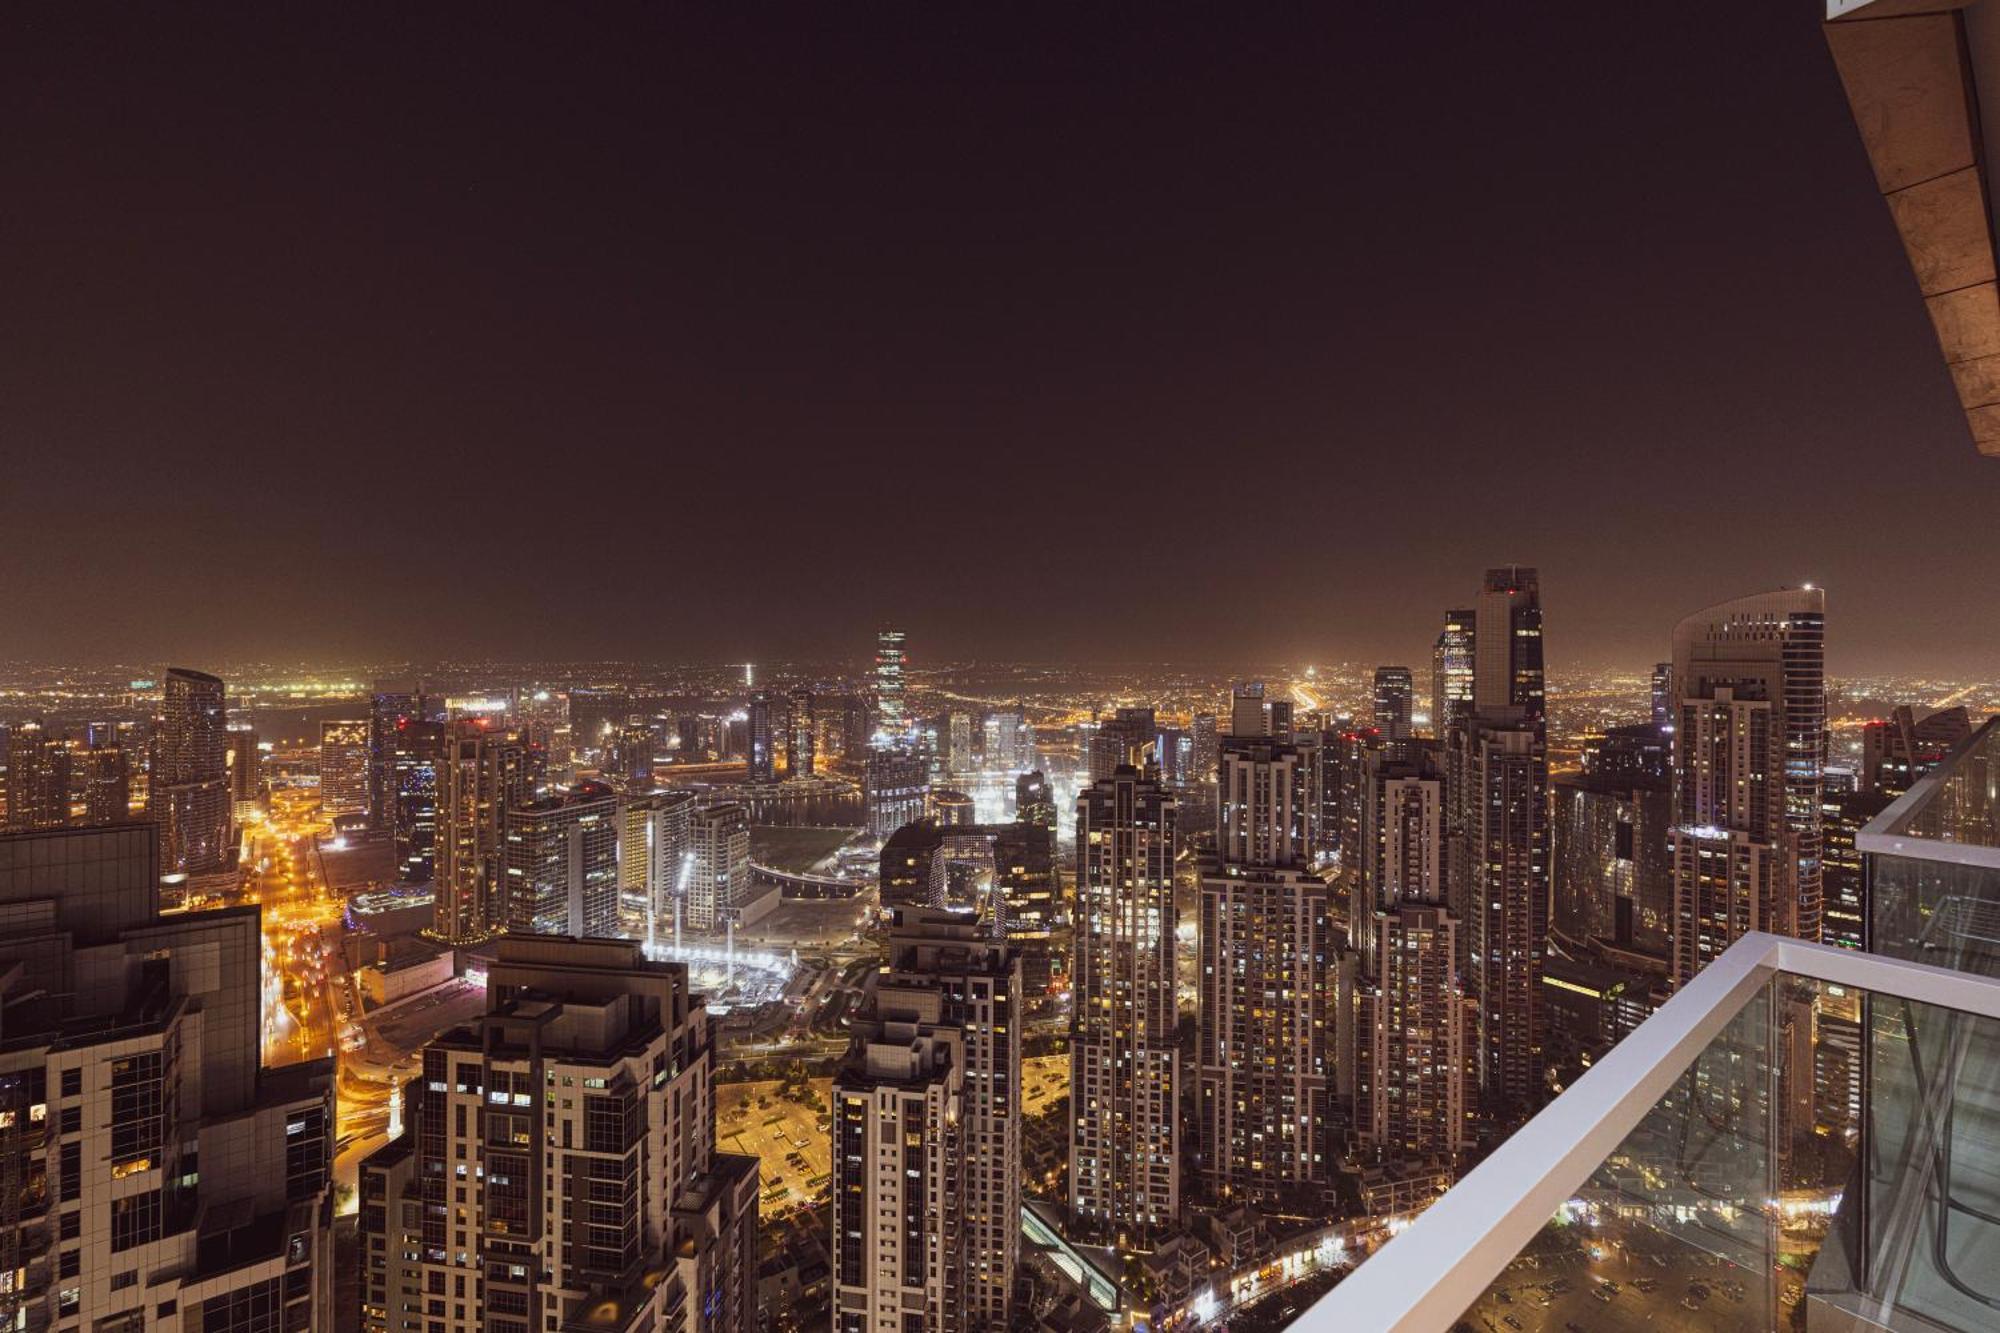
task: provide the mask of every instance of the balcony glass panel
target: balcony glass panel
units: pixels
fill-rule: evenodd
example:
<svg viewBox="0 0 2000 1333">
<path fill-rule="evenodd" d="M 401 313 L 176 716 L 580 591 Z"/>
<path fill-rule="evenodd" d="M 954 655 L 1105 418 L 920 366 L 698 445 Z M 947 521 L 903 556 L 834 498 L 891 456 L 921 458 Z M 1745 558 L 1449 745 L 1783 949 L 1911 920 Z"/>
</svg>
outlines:
<svg viewBox="0 0 2000 1333">
<path fill-rule="evenodd" d="M 1869 951 L 1983 975 L 2000 975 L 2000 719 L 1993 719 L 1957 748 L 1939 767 L 1863 829 L 1855 843 L 1869 857 Z"/>
<path fill-rule="evenodd" d="M 1600 1329 L 1699 1327 L 1723 1333 L 1772 1328 L 1774 1259 L 1772 1199 L 1777 1165 L 1771 1150 L 1772 1086 L 1770 1063 L 1773 997 L 1768 985 L 1752 998 L 1527 1248 L 1467 1311 L 1462 1322 L 1475 1330 Z"/>
<path fill-rule="evenodd" d="M 1888 1327 L 1904 1326 L 1885 1316 L 1890 1311 L 1911 1314 L 1948 1329 L 2000 1329 L 2000 1021 L 1886 995 L 1871 997 L 1871 1081 L 1868 1100 L 1871 1133 L 1866 1220 L 1868 1265 L 1858 1285 L 1867 1296 L 1837 1303 L 1873 1314 Z"/>
<path fill-rule="evenodd" d="M 1292 1326 L 1303 1333 L 1338 1333 L 1354 1326 L 1411 1333 L 1671 1329 L 2000 1330 L 2000 982 L 1929 966 L 1756 934 L 1738 942 L 1656 1015 Z"/>
</svg>

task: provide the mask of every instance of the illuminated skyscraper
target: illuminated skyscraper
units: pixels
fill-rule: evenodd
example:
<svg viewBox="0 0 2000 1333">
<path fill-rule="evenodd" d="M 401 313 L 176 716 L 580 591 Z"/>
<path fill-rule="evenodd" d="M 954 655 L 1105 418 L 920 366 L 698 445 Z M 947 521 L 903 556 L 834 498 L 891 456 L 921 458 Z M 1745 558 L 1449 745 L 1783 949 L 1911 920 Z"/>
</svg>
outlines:
<svg viewBox="0 0 2000 1333">
<path fill-rule="evenodd" d="M 1233 687 L 1232 694 L 1232 710 L 1230 735 L 1240 737 L 1257 737 L 1269 734 L 1269 720 L 1265 705 L 1265 688 L 1263 682 L 1242 682 Z"/>
<path fill-rule="evenodd" d="M 1449 1167 L 1467 1141 L 1467 1013 L 1461 978 L 1461 921 L 1445 905 L 1448 894 L 1444 810 L 1447 786 L 1436 766 L 1433 743 L 1417 742 L 1401 758 L 1384 749 L 1367 749 L 1362 763 L 1362 871 L 1356 897 L 1362 976 L 1361 1034 L 1357 1043 L 1356 1126 L 1364 1146 L 1379 1160 Z"/>
<path fill-rule="evenodd" d="M 877 732 L 890 746 L 900 743 L 908 729 L 904 684 L 904 631 L 885 627 L 878 632 L 875 665 L 875 713 L 878 721 Z"/>
<path fill-rule="evenodd" d="M 1360 871 L 1364 856 L 1363 809 L 1364 776 L 1370 757 L 1383 749 L 1379 733 L 1371 726 L 1357 726 L 1324 733 L 1320 752 L 1321 772 L 1321 842 L 1314 852 L 1332 851 L 1344 868 Z"/>
<path fill-rule="evenodd" d="M 1651 704 L 1652 722 L 1655 727 L 1664 729 L 1672 726 L 1675 712 L 1672 685 L 1672 662 L 1656 663 L 1651 676 Z"/>
<path fill-rule="evenodd" d="M 688 789 L 671 789 L 625 798 L 620 810 L 619 867 L 621 910 L 633 919 L 633 927 L 655 942 L 666 942 L 686 907 L 684 897 L 691 885 L 692 818 L 697 796 Z"/>
<path fill-rule="evenodd" d="M 517 693 L 512 712 L 514 721 L 522 730 L 527 746 L 542 755 L 544 776 L 549 783 L 561 785 L 570 781 L 574 771 L 575 752 L 570 693 L 563 690 L 537 689 Z"/>
<path fill-rule="evenodd" d="M 614 780 L 626 793 L 643 793 L 652 790 L 655 784 L 658 741 L 652 726 L 643 716 L 630 715 L 616 735 L 613 758 Z"/>
<path fill-rule="evenodd" d="M 48 731 L 40 722 L 25 722 L 14 727 L 9 738 L 7 780 L 7 828 L 15 830 L 36 830 L 62 827 L 70 822 L 71 753 L 67 737 Z"/>
<path fill-rule="evenodd" d="M 1236 735 L 1224 743 L 1220 763 L 1218 845 L 1202 866 L 1199 935 L 1199 1162 L 1205 1187 L 1211 1199 L 1310 1209 L 1321 1205 L 1332 1173 L 1329 1135 L 1335 1006 L 1333 918 L 1329 887 L 1306 869 L 1311 854 L 1302 839 L 1300 756 L 1296 748 L 1259 736 Z"/>
<path fill-rule="evenodd" d="M 1471 708 L 1447 738 L 1447 837 L 1450 853 L 1451 908 L 1467 938 L 1465 983 L 1474 1005 L 1471 1064 L 1477 1072 L 1479 1109 L 1489 1133 L 1504 1133 L 1539 1104 L 1544 1091 L 1542 969 L 1547 944 L 1549 900 L 1548 791 L 1541 605 L 1537 572 L 1529 567 L 1489 568 L 1475 606 L 1474 676 Z"/>
<path fill-rule="evenodd" d="M 258 734 L 246 725 L 231 725 L 226 734 L 226 760 L 232 809 L 246 814 L 264 803 L 266 796 L 263 777 L 263 753 Z"/>
<path fill-rule="evenodd" d="M 1156 734 L 1156 757 L 1162 782 L 1170 787 L 1177 788 L 1184 784 L 1192 747 L 1190 739 L 1182 729 L 1174 726 L 1160 726 Z"/>
<path fill-rule="evenodd" d="M 517 734 L 473 720 L 448 723 L 436 776 L 437 817 L 434 933 L 449 943 L 481 940 L 505 925 L 506 900 L 502 887 L 505 811 L 530 794 L 524 747 Z"/>
<path fill-rule="evenodd" d="M 974 774 L 978 766 L 972 743 L 971 715 L 963 711 L 952 711 L 946 716 L 942 740 L 947 774 L 957 777 Z"/>
<path fill-rule="evenodd" d="M 683 921 L 689 929 L 701 931 L 720 930 L 735 919 L 748 899 L 750 887 L 749 818 L 747 807 L 733 802 L 723 802 L 697 807 L 691 816 L 690 847 L 693 857 Z"/>
<path fill-rule="evenodd" d="M 1217 717 L 1212 713 L 1198 713 L 1193 716 L 1186 740 L 1187 756 L 1179 775 L 1180 814 L 1182 831 L 1213 829 L 1216 817 L 1217 772 L 1219 761 L 1219 729 Z"/>
<path fill-rule="evenodd" d="M 1127 765 L 1083 791 L 1077 807 L 1077 901 L 1073 956 L 1074 1013 L 1071 1042 L 1069 1193 L 1072 1222 L 1101 1238 L 1136 1241 L 1175 1223 L 1179 1215 L 1179 1113 L 1180 1071 L 1176 1024 L 1174 867 L 1177 849 L 1175 800 L 1164 786 Z"/>
<path fill-rule="evenodd" d="M 93 826 L 122 822 L 130 819 L 130 768 L 127 751 L 109 736 L 98 736 L 94 728 L 92 744 L 73 755 L 74 765 L 84 804 L 82 823 Z"/>
<path fill-rule="evenodd" d="M 396 789 L 394 754 L 398 726 L 403 720 L 422 717 L 421 689 L 415 682 L 399 680 L 376 680 L 372 688 L 368 724 L 368 827 L 371 835 L 394 836 L 396 809 Z"/>
<path fill-rule="evenodd" d="M 1412 672 L 1406 666 L 1380 666 L 1375 669 L 1373 680 L 1373 703 L 1375 724 L 1387 742 L 1400 742 L 1410 739 L 1414 685 Z"/>
<path fill-rule="evenodd" d="M 1576 957 L 1592 938 L 1662 959 L 1669 955 L 1673 913 L 1673 873 L 1668 851 L 1672 798 L 1666 775 L 1606 764 L 1613 771 L 1569 773 L 1555 779 L 1551 836 L 1552 932 L 1562 938 Z"/>
<path fill-rule="evenodd" d="M 421 1078 L 409 1084 L 405 1132 L 360 1163 L 360 1325 L 364 1333 L 538 1333 L 551 1327 L 619 1333 L 731 1333 L 758 1329 L 757 1159 L 716 1152 L 715 1039 L 702 998 L 690 992 L 684 964 L 647 961 L 632 942 L 514 935 L 498 941 L 488 973 L 486 1013 L 426 1045 Z M 241 1320 L 203 1327 L 249 1329 Z"/>
<path fill-rule="evenodd" d="M 1866 947 L 1869 902 L 1863 856 L 1856 845 L 1859 831 L 1894 801 L 1887 792 L 1828 793 L 1825 797 L 1823 823 L 1824 851 L 1822 942 L 1859 951 Z"/>
<path fill-rule="evenodd" d="M 1149 707 L 1120 707 L 1112 718 L 1100 721 L 1089 745 L 1089 775 L 1093 782 L 1109 778 L 1121 767 L 1132 767 L 1142 772 L 1157 771 L 1158 728 L 1154 709 Z"/>
<path fill-rule="evenodd" d="M 1474 674 L 1473 701 L 1476 711 L 1496 717 L 1504 710 L 1517 709 L 1524 720 L 1538 721 L 1544 716 L 1544 657 L 1538 575 L 1534 568 L 1515 565 L 1489 569 L 1474 609 Z"/>
<path fill-rule="evenodd" d="M 1674 829 L 1670 842 L 1675 888 L 1673 980 L 1681 985 L 1744 932 L 1755 930 L 1819 941 L 1823 906 L 1821 874 L 1825 704 L 1824 669 L 1825 598 L 1822 590 L 1799 588 L 1752 595 L 1705 609 L 1682 620 L 1674 630 L 1673 682 L 1678 702 L 1674 747 Z"/>
<path fill-rule="evenodd" d="M 1454 1160 L 1468 1141 L 1465 1003 L 1457 968 L 1459 920 L 1440 904 L 1418 901 L 1403 901 L 1376 911 L 1371 922 L 1373 971 L 1365 984 L 1364 1056 L 1356 1118 L 1363 1142 L 1384 1158 Z"/>
<path fill-rule="evenodd" d="M 503 864 L 506 925 L 509 932 L 607 938 L 619 934 L 617 797 L 605 783 L 585 783 L 559 794 L 514 803 L 505 813 L 505 846 Z"/>
<path fill-rule="evenodd" d="M 161 713 L 155 729 L 148 795 L 150 817 L 159 825 L 162 875 L 203 875 L 227 869 L 232 849 L 231 798 L 226 756 L 224 682 L 211 674 L 171 667 L 164 678 Z"/>
<path fill-rule="evenodd" d="M 985 766 L 988 770 L 1001 775 L 1017 773 L 1033 759 L 1023 744 L 1025 727 L 1023 713 L 1018 707 L 990 711 L 983 720 L 982 733 Z"/>
<path fill-rule="evenodd" d="M 1403 757 L 1378 747 L 1363 751 L 1360 798 L 1363 835 L 1359 858 L 1363 913 L 1407 903 L 1441 905 L 1446 901 L 1448 860 L 1443 839 L 1445 784 L 1432 747 L 1420 744 Z"/>
<path fill-rule="evenodd" d="M 1961 706 L 1938 710 L 1918 718 L 1914 709 L 1906 705 L 1896 707 L 1889 718 L 1869 722 L 1863 729 L 1863 759 L 1859 789 L 1899 797 L 1943 758 L 1972 732 L 1969 712 Z"/>
<path fill-rule="evenodd" d="M 864 765 L 863 789 L 869 833 L 875 838 L 884 841 L 903 825 L 923 816 L 927 791 L 925 764 L 921 758 L 906 751 L 878 749 L 869 752 Z"/>
<path fill-rule="evenodd" d="M 747 706 L 748 722 L 748 780 L 753 783 L 769 783 L 776 780 L 775 735 L 772 694 L 765 689 L 752 692 Z"/>
<path fill-rule="evenodd" d="M 391 743 L 394 841 L 398 879 L 405 883 L 430 883 L 435 879 L 438 818 L 438 775 L 445 753 L 446 723 L 406 716 L 398 721 Z"/>
<path fill-rule="evenodd" d="M 1440 738 L 1446 736 L 1459 717 L 1470 708 L 1473 692 L 1475 626 L 1476 612 L 1470 609 L 1448 611 L 1441 631 L 1434 646 L 1432 672 L 1431 735 Z"/>
<path fill-rule="evenodd" d="M 791 691 L 787 757 L 787 774 L 793 778 L 809 778 L 815 775 L 817 743 L 815 699 L 812 691 L 804 686 Z"/>
<path fill-rule="evenodd" d="M 1190 783 L 1214 783 L 1217 779 L 1219 759 L 1219 735 L 1216 715 L 1209 713 L 1196 713 L 1192 720 L 1192 771 L 1185 776 Z"/>
<path fill-rule="evenodd" d="M 1042 770 L 1032 770 L 1018 775 L 1015 785 L 1015 817 L 1018 822 L 1031 823 L 1049 829 L 1053 835 L 1056 826 L 1057 814 L 1053 792 Z"/>
<path fill-rule="evenodd" d="M 1021 1042 L 1023 1025 L 1021 960 L 1013 950 L 963 914 L 904 907 L 896 913 L 885 967 L 877 976 L 833 1085 L 833 1278 L 836 1333 L 923 1330 L 927 1333 L 979 1333 L 1010 1328 L 1021 1227 Z"/>
<path fill-rule="evenodd" d="M 1468 986 L 1476 1003 L 1475 1064 L 1480 1077 L 1480 1110 L 1491 1127 L 1502 1134 L 1539 1105 L 1543 1090 L 1543 1022 L 1541 974 L 1547 945 L 1549 900 L 1548 803 L 1549 779 L 1544 732 L 1538 723 L 1490 723 L 1476 715 L 1456 732 L 1450 768 L 1456 834 L 1461 838 L 1463 888 L 1457 895 L 1469 937 Z"/>
<path fill-rule="evenodd" d="M 322 721 L 320 729 L 319 760 L 320 805 L 324 816 L 335 817 L 367 813 L 370 796 L 371 772 L 371 722 L 366 720 Z"/>
</svg>

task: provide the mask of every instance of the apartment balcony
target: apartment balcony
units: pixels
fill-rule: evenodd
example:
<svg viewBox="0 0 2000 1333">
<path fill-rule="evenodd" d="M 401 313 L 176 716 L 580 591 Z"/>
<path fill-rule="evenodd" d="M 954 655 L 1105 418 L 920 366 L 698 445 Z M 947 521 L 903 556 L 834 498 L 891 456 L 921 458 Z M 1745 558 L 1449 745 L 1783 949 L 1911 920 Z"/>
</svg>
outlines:
<svg viewBox="0 0 2000 1333">
<path fill-rule="evenodd" d="M 1736 942 L 1580 1080 L 1290 1326 L 1295 1333 L 1582 1330 L 2000 1330 L 2000 720 L 1987 725 L 1861 834 L 1871 891 L 1868 954 L 1756 933 Z"/>
</svg>

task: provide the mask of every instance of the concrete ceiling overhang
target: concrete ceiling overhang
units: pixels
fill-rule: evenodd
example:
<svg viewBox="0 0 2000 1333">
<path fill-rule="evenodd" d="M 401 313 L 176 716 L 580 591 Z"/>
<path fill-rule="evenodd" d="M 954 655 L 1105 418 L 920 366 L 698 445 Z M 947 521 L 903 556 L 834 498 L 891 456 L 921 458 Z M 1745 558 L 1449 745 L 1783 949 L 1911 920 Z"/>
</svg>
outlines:
<svg viewBox="0 0 2000 1333">
<path fill-rule="evenodd" d="M 2000 113 L 2000 0 L 1829 0 L 1825 34 L 1883 197 L 1898 228 L 1975 442 L 1981 453 L 2000 457 L 2000 287 L 1996 286 L 1995 244 L 1980 96 Z"/>
</svg>

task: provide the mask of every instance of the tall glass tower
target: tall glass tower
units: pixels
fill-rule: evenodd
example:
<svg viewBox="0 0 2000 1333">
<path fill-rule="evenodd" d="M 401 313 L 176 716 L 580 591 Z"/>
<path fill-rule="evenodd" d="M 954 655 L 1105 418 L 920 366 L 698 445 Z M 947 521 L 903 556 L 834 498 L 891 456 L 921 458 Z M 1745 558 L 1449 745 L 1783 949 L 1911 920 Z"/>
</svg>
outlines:
<svg viewBox="0 0 2000 1333">
<path fill-rule="evenodd" d="M 904 694 L 904 632 L 899 629 L 883 628 L 878 633 L 874 675 L 878 721 L 877 733 L 892 745 L 904 735 L 908 723 Z"/>
<path fill-rule="evenodd" d="M 155 734 L 148 800 L 152 817 L 161 827 L 161 867 L 164 875 L 196 875 L 225 870 L 231 849 L 231 799 L 226 754 L 224 681 L 210 674 L 175 667 L 166 673 L 162 711 Z"/>
</svg>

